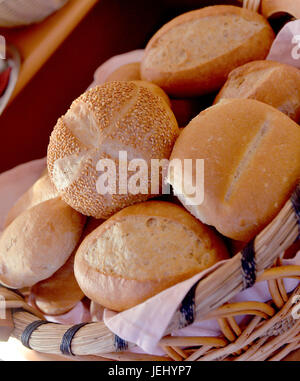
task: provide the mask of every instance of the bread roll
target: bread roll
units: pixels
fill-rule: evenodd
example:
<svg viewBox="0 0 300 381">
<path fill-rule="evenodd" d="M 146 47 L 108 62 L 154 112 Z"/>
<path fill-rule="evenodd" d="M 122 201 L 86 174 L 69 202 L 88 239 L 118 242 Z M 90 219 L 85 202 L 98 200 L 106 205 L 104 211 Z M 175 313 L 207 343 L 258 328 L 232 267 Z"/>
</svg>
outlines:
<svg viewBox="0 0 300 381">
<path fill-rule="evenodd" d="M 221 234 L 235 240 L 247 242 L 257 234 L 273 219 L 283 206 L 300 179 L 300 127 L 287 116 L 270 106 L 255 100 L 245 99 L 236 99 L 222 102 L 200 113 L 181 133 L 172 152 L 171 159 L 193 159 L 192 173 L 188 169 L 186 175 L 195 184 L 196 169 L 195 159 L 204 159 L 204 202 L 199 205 L 187 205 L 190 198 L 184 191 L 180 177 L 174 172 L 170 173 L 169 180 L 178 196 L 194 216 L 204 223 L 214 226 Z"/>
<path fill-rule="evenodd" d="M 140 62 L 133 62 L 135 63 L 131 63 L 123 65 L 118 68 L 107 77 L 106 82 L 115 81 L 125 80 L 128 81 L 137 80 L 141 80 L 140 69 Z"/>
<path fill-rule="evenodd" d="M 56 189 L 50 180 L 47 171 L 42 173 L 42 175 L 17 201 L 11 209 L 8 214 L 5 221 L 5 228 L 18 216 L 24 211 L 44 201 L 57 197 L 58 193 Z"/>
<path fill-rule="evenodd" d="M 279 63 L 265 60 L 266 61 L 253 61 L 233 70 L 230 74 L 227 81 L 216 98 L 214 104 L 219 103 L 221 100 L 231 98 L 246 98 L 255 99 L 268 104 L 276 108 L 287 115 L 296 122 L 300 122 L 300 70 L 289 65 Z"/>
<path fill-rule="evenodd" d="M 74 257 L 79 245 L 84 238 L 103 222 L 102 220 L 90 219 L 87 223 L 78 244 L 65 264 L 49 278 L 42 281 L 33 286 L 31 290 L 31 295 L 35 305 L 45 314 L 50 315 L 60 315 L 65 313 L 72 309 L 84 296 L 84 295 L 77 282 L 74 273 Z"/>
<path fill-rule="evenodd" d="M 180 206 L 166 202 L 158 201 L 150 201 L 128 207 L 119 212 L 105 222 L 84 239 L 75 256 L 75 276 L 83 292 L 93 301 L 113 310 L 120 311 L 130 308 L 144 301 L 148 298 L 173 285 L 188 278 L 221 260 L 228 257 L 224 244 L 213 231 L 199 222 Z"/>
<path fill-rule="evenodd" d="M 71 254 L 79 240 L 85 223 L 85 217 L 74 210 L 59 198 L 55 198 L 50 200 L 43 202 L 25 211 L 16 218 L 4 231 L 0 238 L 0 282 L 6 286 L 12 288 L 30 287 L 38 282 L 51 276 L 65 263 Z"/>
<path fill-rule="evenodd" d="M 219 90 L 226 80 L 228 75 L 234 68 L 253 60 L 264 59 L 267 55 L 274 39 L 274 32 L 266 20 L 260 15 L 249 10 L 233 6 L 219 5 L 204 8 L 180 15 L 162 27 L 152 38 L 147 45 L 141 66 L 141 75 L 142 79 L 156 83 L 170 95 L 181 96 L 195 96 Z"/>
<path fill-rule="evenodd" d="M 96 169 L 97 164 L 100 159 L 109 159 L 115 162 L 117 169 L 116 174 L 118 186 L 119 158 L 119 151 L 126 151 L 128 163 L 133 159 L 144 159 L 150 168 L 150 159 L 168 159 L 179 132 L 177 123 L 173 113 L 165 101 L 153 90 L 153 85 L 136 82 L 119 81 L 106 83 L 90 90 L 74 101 L 70 109 L 57 123 L 51 136 L 48 148 L 48 163 L 49 175 L 63 199 L 72 207 L 83 214 L 97 218 L 107 218 L 119 210 L 131 204 L 151 198 L 150 183 L 146 184 L 148 188 L 148 194 L 121 193 L 117 185 L 115 194 L 97 192 L 96 184 L 100 174 Z M 133 175 L 128 171 L 128 178 Z M 158 93 L 163 91 L 156 87 Z"/>
</svg>

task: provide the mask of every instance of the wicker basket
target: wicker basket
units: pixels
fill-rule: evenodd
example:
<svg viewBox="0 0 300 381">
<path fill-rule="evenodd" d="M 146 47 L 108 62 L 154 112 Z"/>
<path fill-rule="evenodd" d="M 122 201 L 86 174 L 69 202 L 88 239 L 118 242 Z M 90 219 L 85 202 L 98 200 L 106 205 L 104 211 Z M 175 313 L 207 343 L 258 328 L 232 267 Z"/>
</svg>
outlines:
<svg viewBox="0 0 300 381">
<path fill-rule="evenodd" d="M 6 317 L 0 321 L 0 340 L 13 336 L 29 348 L 42 353 L 70 356 L 74 358 L 100 360 L 110 359 L 117 360 L 177 360 L 200 361 L 213 360 L 246 361 L 280 360 L 296 349 L 300 348 L 300 320 L 293 314 L 300 290 L 300 285 L 288 295 L 283 282 L 284 277 L 300 279 L 300 266 L 282 266 L 283 253 L 300 238 L 300 184 L 277 216 L 246 248 L 201 280 L 188 294 L 174 315 L 159 344 L 165 352 L 165 356 L 156 356 L 132 353 L 133 344 L 127 343 L 111 332 L 103 322 L 84 323 L 73 326 L 58 324 L 46 321 L 39 311 L 28 304 L 20 292 L 0 287 L 0 302 L 5 299 Z M 170 336 L 171 332 L 196 320 L 207 320 L 217 319 L 222 335 L 218 337 L 180 337 Z M 267 281 L 272 300 L 266 303 L 253 301 L 228 303 L 233 296 L 257 282 Z M 252 9 L 259 10 L 260 1 L 247 1 L 243 3 Z M 248 316 L 238 325 L 235 317 L 241 315 Z"/>
</svg>

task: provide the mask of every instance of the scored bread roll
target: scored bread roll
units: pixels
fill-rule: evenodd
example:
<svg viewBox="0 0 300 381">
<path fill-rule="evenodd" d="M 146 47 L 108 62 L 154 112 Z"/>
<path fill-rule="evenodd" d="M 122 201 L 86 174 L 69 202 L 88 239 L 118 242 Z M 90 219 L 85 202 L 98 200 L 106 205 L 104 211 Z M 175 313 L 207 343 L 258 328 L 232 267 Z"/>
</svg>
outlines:
<svg viewBox="0 0 300 381">
<path fill-rule="evenodd" d="M 278 213 L 300 180 L 300 127 L 288 117 L 274 108 L 259 101 L 247 99 L 235 99 L 222 102 L 205 110 L 192 120 L 189 124 L 181 133 L 174 147 L 170 160 L 179 159 L 181 163 L 185 159 L 192 159 L 193 165 L 191 170 L 187 169 L 185 173 L 187 183 L 196 181 L 196 159 L 204 159 L 204 201 L 197 205 L 188 205 L 191 195 L 187 194 L 180 178 L 175 171 L 170 172 L 168 180 L 183 204 L 202 222 L 213 226 L 223 235 L 238 241 L 249 241 L 265 227 Z"/>
<path fill-rule="evenodd" d="M 25 211 L 16 218 L 4 231 L 0 238 L 0 282 L 6 286 L 12 288 L 30 287 L 38 282 L 51 276 L 65 263 L 71 254 L 79 240 L 85 223 L 85 217 L 78 213 L 59 198 L 55 198 L 41 203 Z"/>
<path fill-rule="evenodd" d="M 268 104 L 276 108 L 280 111 L 284 113 L 297 122 L 300 120 L 300 70 L 292 66 L 275 62 L 264 60 L 266 61 L 253 61 L 233 70 L 229 75 L 228 79 L 214 101 L 215 105 L 224 99 L 237 98 L 245 98 L 254 99 Z"/>
<path fill-rule="evenodd" d="M 84 295 L 77 282 L 74 273 L 74 257 L 79 245 L 85 237 L 89 234 L 103 222 L 103 220 L 89 219 L 85 227 L 79 242 L 71 255 L 65 264 L 49 278 L 41 281 L 33 286 L 31 290 L 31 296 L 37 308 L 47 315 L 60 315 L 65 313 L 72 309 L 84 296 Z"/>
<path fill-rule="evenodd" d="M 23 195 L 19 198 L 15 204 L 10 210 L 6 218 L 5 222 L 4 227 L 6 227 L 18 216 L 24 211 L 44 201 L 57 197 L 58 193 L 56 189 L 50 179 L 48 175 L 47 171 L 42 173 L 42 175 Z"/>
<path fill-rule="evenodd" d="M 147 80 L 155 83 L 164 89 L 169 95 L 182 96 L 194 96 L 216 91 L 224 84 L 229 73 L 235 68 L 250 61 L 262 59 L 266 57 L 274 39 L 274 33 L 267 21 L 259 13 L 233 6 L 220 5 L 203 8 L 180 15 L 162 27 L 152 38 L 147 45 L 141 66 L 141 76 L 143 80 Z"/>
<path fill-rule="evenodd" d="M 182 207 L 168 202 L 158 201 L 150 201 L 128 207 L 117 213 L 86 237 L 80 246 L 75 257 L 75 276 L 83 292 L 93 301 L 112 310 L 120 311 L 130 308 L 169 287 L 192 276 L 222 259 L 228 258 L 228 253 L 222 241 L 210 228 L 203 225 L 192 216 Z"/>
<path fill-rule="evenodd" d="M 116 185 L 119 185 L 119 151 L 125 151 L 129 163 L 132 159 L 143 159 L 147 164 L 149 169 L 151 159 L 168 159 L 179 132 L 175 117 L 167 103 L 157 93 L 163 91 L 156 88 L 157 92 L 153 91 L 154 85 L 131 81 L 108 82 L 88 91 L 74 101 L 67 113 L 59 119 L 51 135 L 47 156 L 49 175 L 63 199 L 72 207 L 85 215 L 97 218 L 107 218 L 119 210 L 131 204 L 145 200 L 151 197 L 151 190 L 150 181 L 145 185 L 149 187 L 147 194 L 124 192 L 119 192 L 119 187 L 105 194 L 96 186 L 100 173 L 96 168 L 100 159 L 111 160 L 116 166 Z M 132 175 L 128 170 L 127 183 Z"/>
<path fill-rule="evenodd" d="M 129 81 L 136 80 L 141 80 L 140 67 L 140 62 L 132 62 L 134 63 L 129 63 L 121 66 L 118 68 L 113 72 L 106 78 L 106 82 L 115 81 L 125 80 Z"/>
</svg>

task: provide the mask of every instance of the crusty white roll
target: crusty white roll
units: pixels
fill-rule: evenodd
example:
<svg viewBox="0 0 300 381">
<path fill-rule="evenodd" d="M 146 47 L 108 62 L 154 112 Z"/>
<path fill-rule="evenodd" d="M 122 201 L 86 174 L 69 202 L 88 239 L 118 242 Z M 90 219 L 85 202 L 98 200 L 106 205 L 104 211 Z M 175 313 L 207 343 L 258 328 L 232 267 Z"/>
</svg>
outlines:
<svg viewBox="0 0 300 381">
<path fill-rule="evenodd" d="M 41 203 L 25 211 L 16 218 L 4 231 L 0 238 L 0 282 L 8 287 L 17 289 L 25 287 L 30 287 L 38 282 L 51 276 L 65 263 L 78 243 L 84 227 L 85 221 L 85 217 L 78 213 L 59 198 L 55 198 Z"/>
<path fill-rule="evenodd" d="M 63 199 L 71 206 L 83 214 L 97 218 L 107 218 L 119 210 L 131 204 L 151 198 L 150 181 L 147 182 L 148 190 L 147 194 L 135 194 L 128 192 L 124 194 L 117 189 L 116 194 L 98 192 L 96 185 L 100 173 L 96 168 L 100 159 L 109 159 L 115 162 L 117 170 L 117 183 L 118 185 L 119 151 L 126 151 L 128 162 L 134 159 L 144 159 L 149 167 L 151 159 L 168 159 L 179 132 L 175 117 L 166 101 L 153 90 L 153 85 L 144 84 L 140 82 L 128 81 L 116 81 L 106 83 L 88 91 L 74 101 L 68 112 L 59 119 L 51 135 L 48 151 L 48 163 L 49 175 Z M 132 176 L 132 172 L 128 172 L 128 179 Z M 161 88 L 156 91 L 162 93 Z"/>
<path fill-rule="evenodd" d="M 51 181 L 48 175 L 47 171 L 44 171 L 39 179 L 19 198 L 15 204 L 10 210 L 6 218 L 5 223 L 5 227 L 9 225 L 12 221 L 24 211 L 44 201 L 58 197 L 58 193 L 55 187 Z"/>
<path fill-rule="evenodd" d="M 225 84 L 215 99 L 215 104 L 225 99 L 236 98 L 245 98 L 254 99 L 268 104 L 276 108 L 287 115 L 296 122 L 300 122 L 300 70 L 293 66 L 265 60 L 263 61 L 254 61 L 237 68 L 231 72 Z"/>
<path fill-rule="evenodd" d="M 228 258 L 228 253 L 223 243 L 213 230 L 198 221 L 182 207 L 168 202 L 158 201 L 149 201 L 125 208 L 107 220 L 83 240 L 76 254 L 74 269 L 76 278 L 83 292 L 93 301 L 112 310 L 121 311 L 134 306 L 165 289 L 192 276 L 222 259 Z"/>
<path fill-rule="evenodd" d="M 184 190 L 182 179 L 175 171 L 170 171 L 169 181 L 181 201 L 191 213 L 204 223 L 214 226 L 221 234 L 235 240 L 248 242 L 257 234 L 273 219 L 283 206 L 300 180 L 300 127 L 288 117 L 271 106 L 255 100 L 247 99 L 236 99 L 224 101 L 207 109 L 194 118 L 182 132 L 175 145 L 170 160 L 179 159 L 182 164 L 184 159 L 192 159 L 193 164 L 191 172 L 188 168 L 185 176 L 196 184 L 196 159 L 204 159 L 204 201 L 198 204 L 188 205 L 190 197 Z"/>
<path fill-rule="evenodd" d="M 141 65 L 141 79 L 153 82 L 165 90 L 169 95 L 187 97 L 204 94 L 216 91 L 225 83 L 228 75 L 234 68 L 251 61 L 266 58 L 274 38 L 274 33 L 266 19 L 257 13 L 244 8 L 226 5 L 216 5 L 185 13 L 170 21 L 157 32 L 147 44 Z"/>
</svg>

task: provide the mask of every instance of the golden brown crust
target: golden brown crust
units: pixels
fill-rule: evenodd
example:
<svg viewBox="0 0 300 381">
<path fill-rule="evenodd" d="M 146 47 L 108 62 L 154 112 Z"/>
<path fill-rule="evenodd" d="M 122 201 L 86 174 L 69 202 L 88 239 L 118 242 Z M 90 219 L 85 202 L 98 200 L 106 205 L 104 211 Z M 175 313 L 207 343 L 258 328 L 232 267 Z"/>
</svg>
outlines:
<svg viewBox="0 0 300 381">
<path fill-rule="evenodd" d="M 167 202 L 151 201 L 126 208 L 116 214 L 98 228 L 83 241 L 78 250 L 75 257 L 75 276 L 84 293 L 92 300 L 110 309 L 120 311 L 130 308 L 169 287 L 192 276 L 205 268 L 198 264 L 193 265 L 185 271 L 178 267 L 172 270 L 169 276 L 164 276 L 157 278 L 157 269 L 153 272 L 147 264 L 148 260 L 156 262 L 151 255 L 144 263 L 142 259 L 139 260 L 145 264 L 136 266 L 128 257 L 124 263 L 120 253 L 118 266 L 122 266 L 119 275 L 110 273 L 103 263 L 99 268 L 89 257 L 91 248 L 105 239 L 105 234 L 108 230 L 111 234 L 111 228 L 119 223 L 125 223 L 133 217 L 144 217 L 146 222 L 157 218 L 167 220 L 173 224 L 178 224 L 192 236 L 198 237 L 203 245 L 203 253 L 210 253 L 206 268 L 220 260 L 228 258 L 228 253 L 223 243 L 210 228 L 203 225 L 181 207 Z M 122 240 L 123 253 L 128 249 L 141 253 L 137 237 L 133 231 L 130 241 Z M 169 249 L 168 254 L 161 253 L 161 255 L 171 255 L 175 257 L 182 254 L 172 248 L 172 241 L 176 238 L 171 235 L 170 240 L 162 242 Z M 161 238 L 158 229 L 151 238 L 151 245 L 159 250 L 157 243 Z M 141 276 L 137 273 L 142 267 L 147 266 L 147 276 Z M 133 267 L 137 268 L 134 276 L 128 274 Z M 166 272 L 170 270 L 169 266 L 162 261 L 160 266 L 166 266 Z M 95 252 L 100 258 L 101 254 L 99 250 Z M 171 258 L 165 261 L 171 264 Z M 112 237 L 119 242 L 119 237 Z M 187 241 L 182 245 L 189 245 Z"/>
<path fill-rule="evenodd" d="M 225 82 L 228 75 L 234 68 L 253 60 L 264 59 L 267 55 L 275 36 L 268 22 L 260 15 L 254 12 L 234 6 L 220 6 L 212 6 L 189 12 L 177 17 L 162 27 L 152 38 L 147 45 L 141 66 L 141 71 L 142 79 L 153 82 L 165 90 L 168 94 L 178 96 L 191 96 L 204 94 L 218 90 Z M 218 55 L 201 63 L 196 62 L 192 65 L 190 60 L 187 60 L 191 66 L 190 68 L 179 67 L 173 70 L 166 70 L 165 66 L 154 65 L 149 59 L 149 55 L 154 47 L 155 49 L 160 43 L 160 39 L 168 34 L 172 29 L 184 24 L 192 23 L 195 20 L 224 16 L 235 15 L 248 22 L 261 26 L 261 28 L 251 35 L 246 37 L 245 41 L 234 48 L 228 43 L 228 49 Z M 189 56 L 189 52 L 184 46 L 184 42 L 180 40 L 186 35 L 181 33 L 178 37 L 178 46 L 184 49 L 186 55 Z M 222 47 L 226 43 L 230 37 L 226 36 L 227 41 L 223 36 L 218 46 Z M 203 41 L 207 42 L 208 36 L 208 31 L 203 29 Z M 232 41 L 234 41 L 236 33 L 233 27 L 235 23 L 232 23 Z M 215 39 L 214 34 L 218 28 L 214 28 L 210 39 Z M 196 45 L 202 44 L 198 40 Z M 173 58 L 166 55 L 167 59 Z M 197 45 L 193 49 L 195 52 Z"/>
<path fill-rule="evenodd" d="M 65 263 L 71 254 L 79 240 L 85 223 L 85 217 L 81 215 L 70 207 L 58 197 L 50 200 L 43 202 L 25 211 L 14 220 L 4 231 L 0 239 L 0 282 L 9 287 L 14 288 L 30 287 L 38 282 L 51 276 Z"/>
<path fill-rule="evenodd" d="M 255 100 L 243 99 L 235 99 L 222 102 L 202 112 L 183 130 L 174 147 L 171 159 L 204 159 L 204 202 L 200 205 L 193 206 L 190 210 L 198 219 L 207 224 L 212 225 L 222 234 L 236 240 L 243 241 L 248 241 L 261 231 L 276 215 L 281 209 L 300 179 L 300 127 L 288 117 L 272 107 Z M 169 180 L 176 192 L 180 185 L 175 178 Z M 185 203 L 185 196 L 180 199 Z"/>
<path fill-rule="evenodd" d="M 128 151 L 128 161 L 138 158 L 143 158 L 149 165 L 151 158 L 160 159 L 169 158 L 173 146 L 179 132 L 176 120 L 167 102 L 162 99 L 162 90 L 153 85 L 136 82 L 119 81 L 121 82 L 109 82 L 90 90 L 74 101 L 68 113 L 59 120 L 51 136 L 48 148 L 48 167 L 50 177 L 64 200 L 75 209 L 83 214 L 97 218 L 107 218 L 117 211 L 134 203 L 144 201 L 151 197 L 151 194 L 110 194 L 103 195 L 97 192 L 96 183 L 100 174 L 95 168 L 100 159 L 110 159 L 114 161 L 118 169 L 118 159 L 119 151 Z"/>
<path fill-rule="evenodd" d="M 254 61 L 237 68 L 230 73 L 227 81 L 215 99 L 214 104 L 218 104 L 221 100 L 229 98 L 243 98 L 254 99 L 268 104 L 276 108 L 280 111 L 284 113 L 297 122 L 300 120 L 300 70 L 292 66 L 271 61 L 263 60 L 265 61 Z"/>
</svg>

